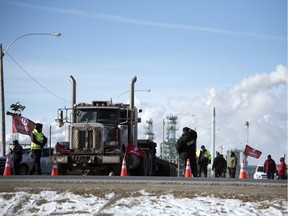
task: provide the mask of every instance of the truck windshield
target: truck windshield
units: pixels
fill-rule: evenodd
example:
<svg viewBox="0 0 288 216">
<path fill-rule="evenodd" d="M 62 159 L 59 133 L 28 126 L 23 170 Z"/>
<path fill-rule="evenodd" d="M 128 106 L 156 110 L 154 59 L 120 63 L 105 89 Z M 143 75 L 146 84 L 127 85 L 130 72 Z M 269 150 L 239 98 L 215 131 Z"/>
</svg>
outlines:
<svg viewBox="0 0 288 216">
<path fill-rule="evenodd" d="M 80 123 L 84 123 L 88 122 L 93 123 L 100 123 L 117 124 L 118 122 L 118 120 L 119 110 L 115 109 L 81 109 L 77 110 L 77 115 L 76 122 Z"/>
</svg>

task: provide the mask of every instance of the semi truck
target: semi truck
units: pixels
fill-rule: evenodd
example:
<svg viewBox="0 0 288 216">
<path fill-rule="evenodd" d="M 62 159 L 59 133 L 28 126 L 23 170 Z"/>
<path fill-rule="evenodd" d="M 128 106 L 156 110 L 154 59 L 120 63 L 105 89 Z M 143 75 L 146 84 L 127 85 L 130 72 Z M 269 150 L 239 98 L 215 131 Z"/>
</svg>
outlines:
<svg viewBox="0 0 288 216">
<path fill-rule="evenodd" d="M 72 84 L 72 101 L 71 108 L 62 108 L 58 109 L 57 122 L 60 127 L 65 125 L 66 136 L 66 140 L 56 142 L 53 154 L 50 159 L 51 164 L 57 161 L 57 166 L 59 175 L 68 175 L 72 174 L 81 175 L 120 175 L 123 160 L 125 157 L 127 171 L 128 175 L 141 176 L 177 176 L 177 165 L 156 156 L 157 144 L 151 140 L 145 139 L 138 139 L 138 125 L 141 121 L 138 115 L 142 110 L 138 110 L 134 105 L 134 87 L 137 80 L 136 75 L 130 82 L 130 104 L 118 103 L 114 103 L 111 99 L 106 101 L 100 100 L 93 100 L 89 103 L 76 103 L 76 82 L 73 76 L 69 76 Z"/>
</svg>

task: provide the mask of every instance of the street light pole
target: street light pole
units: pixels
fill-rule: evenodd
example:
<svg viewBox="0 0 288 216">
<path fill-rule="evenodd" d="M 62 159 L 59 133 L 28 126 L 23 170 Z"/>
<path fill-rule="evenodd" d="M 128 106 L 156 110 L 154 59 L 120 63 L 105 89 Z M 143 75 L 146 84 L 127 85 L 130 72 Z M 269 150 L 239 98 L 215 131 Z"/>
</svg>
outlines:
<svg viewBox="0 0 288 216">
<path fill-rule="evenodd" d="M 3 65 L 3 59 L 2 44 L 0 44 L 0 74 L 1 96 L 1 111 L 2 129 L 2 156 L 5 156 L 6 154 L 6 134 L 5 113 L 5 105 L 4 88 L 4 82 Z"/>
<path fill-rule="evenodd" d="M 6 154 L 6 132 L 5 113 L 5 103 L 4 84 L 4 78 L 3 59 L 4 55 L 6 54 L 9 49 L 15 42 L 21 38 L 28 36 L 44 35 L 48 35 L 57 36 L 57 37 L 61 36 L 61 33 L 55 32 L 51 32 L 53 33 L 33 33 L 25 34 L 17 38 L 10 43 L 7 47 L 3 53 L 3 48 L 1 43 L 0 46 L 0 82 L 1 88 L 0 86 L 1 94 L 1 111 L 2 129 L 2 156 L 5 156 Z"/>
</svg>

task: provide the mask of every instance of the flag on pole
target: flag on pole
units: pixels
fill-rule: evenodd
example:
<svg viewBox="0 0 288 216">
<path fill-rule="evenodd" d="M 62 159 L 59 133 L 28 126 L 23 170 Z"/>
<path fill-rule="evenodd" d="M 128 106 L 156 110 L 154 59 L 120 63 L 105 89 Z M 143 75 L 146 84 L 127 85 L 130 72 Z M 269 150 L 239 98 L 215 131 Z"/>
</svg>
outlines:
<svg viewBox="0 0 288 216">
<path fill-rule="evenodd" d="M 251 147 L 247 145 L 246 145 L 245 149 L 244 154 L 249 156 L 252 157 L 257 158 L 257 159 L 261 156 L 262 152 Z"/>
<path fill-rule="evenodd" d="M 25 135 L 29 135 L 30 136 L 35 127 L 36 124 L 32 121 L 20 115 L 14 114 L 12 114 L 12 133 L 20 133 Z"/>
</svg>

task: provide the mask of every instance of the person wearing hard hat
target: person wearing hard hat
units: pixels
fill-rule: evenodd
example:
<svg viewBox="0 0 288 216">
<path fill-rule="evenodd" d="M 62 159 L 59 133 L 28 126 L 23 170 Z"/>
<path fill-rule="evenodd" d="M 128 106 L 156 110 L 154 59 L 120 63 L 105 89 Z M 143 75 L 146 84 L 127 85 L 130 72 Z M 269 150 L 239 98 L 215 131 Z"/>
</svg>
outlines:
<svg viewBox="0 0 288 216">
<path fill-rule="evenodd" d="M 39 123 L 37 123 L 34 130 L 32 131 L 31 136 L 31 147 L 33 159 L 33 163 L 32 168 L 30 172 L 30 175 L 34 174 L 39 175 L 41 175 L 41 161 L 40 163 L 41 158 L 42 150 L 46 143 L 47 143 L 47 139 L 42 132 L 43 125 Z"/>
</svg>

